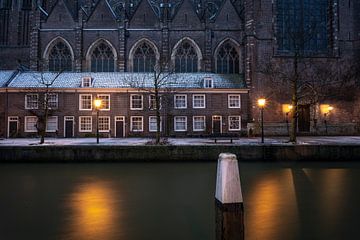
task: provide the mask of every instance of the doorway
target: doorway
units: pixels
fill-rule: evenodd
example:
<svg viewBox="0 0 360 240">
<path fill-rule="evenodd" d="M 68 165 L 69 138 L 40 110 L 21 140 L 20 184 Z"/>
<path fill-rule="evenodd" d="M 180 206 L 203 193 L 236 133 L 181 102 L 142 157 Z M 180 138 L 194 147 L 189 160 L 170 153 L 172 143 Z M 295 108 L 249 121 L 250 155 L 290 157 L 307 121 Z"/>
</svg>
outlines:
<svg viewBox="0 0 360 240">
<path fill-rule="evenodd" d="M 66 138 L 70 138 L 74 137 L 74 116 L 65 116 L 64 119 L 64 137 Z"/>
<path fill-rule="evenodd" d="M 310 132 L 310 105 L 308 104 L 304 105 L 299 105 L 298 108 L 298 131 L 301 132 Z"/>
<path fill-rule="evenodd" d="M 17 137 L 18 133 L 18 130 L 19 120 L 17 116 L 10 116 L 12 117 L 8 117 L 8 136 L 9 138 L 13 138 Z"/>
<path fill-rule="evenodd" d="M 215 134 L 221 134 L 222 132 L 222 117 L 220 116 L 212 116 L 212 133 Z"/>
<path fill-rule="evenodd" d="M 115 137 L 117 138 L 121 138 L 125 137 L 125 117 L 123 116 L 116 116 L 115 119 Z"/>
</svg>

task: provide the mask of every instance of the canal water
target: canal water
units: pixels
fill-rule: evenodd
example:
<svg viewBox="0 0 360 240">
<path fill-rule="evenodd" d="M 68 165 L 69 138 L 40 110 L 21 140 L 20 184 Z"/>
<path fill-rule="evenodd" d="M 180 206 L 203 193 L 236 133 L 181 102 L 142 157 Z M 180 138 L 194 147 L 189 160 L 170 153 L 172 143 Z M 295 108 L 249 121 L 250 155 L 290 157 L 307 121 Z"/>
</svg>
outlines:
<svg viewBox="0 0 360 240">
<path fill-rule="evenodd" d="M 114 163 L 110 164 L 0 164 L 0 240 L 44 239 L 75 240 L 150 240 L 154 239 L 189 240 L 215 240 L 215 217 L 214 198 L 216 171 L 216 163 Z M 360 163 L 244 163 L 240 162 L 240 171 L 244 198 L 245 218 L 245 240 L 330 239 L 360 239 Z"/>
</svg>

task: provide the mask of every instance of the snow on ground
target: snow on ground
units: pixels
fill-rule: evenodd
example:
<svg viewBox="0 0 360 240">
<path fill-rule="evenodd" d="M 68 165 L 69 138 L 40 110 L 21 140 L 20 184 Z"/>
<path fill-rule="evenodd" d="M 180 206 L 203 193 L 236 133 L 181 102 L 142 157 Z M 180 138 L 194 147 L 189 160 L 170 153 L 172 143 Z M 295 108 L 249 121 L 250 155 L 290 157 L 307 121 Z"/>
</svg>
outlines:
<svg viewBox="0 0 360 240">
<path fill-rule="evenodd" d="M 215 144 L 213 139 L 207 138 L 169 138 L 168 140 L 171 145 L 194 145 L 198 146 L 203 145 L 261 145 L 261 138 L 242 138 L 235 140 L 231 144 L 229 140 L 220 140 Z M 345 136 L 327 137 L 323 136 L 317 137 L 308 137 L 298 137 L 298 144 L 303 145 L 325 145 L 323 144 L 338 145 L 353 144 L 360 145 L 360 136 Z M 96 138 L 71 138 L 67 139 L 63 138 L 46 138 L 44 145 L 48 146 L 63 145 L 96 145 Z M 101 138 L 99 145 L 139 146 L 140 145 L 144 145 L 153 139 L 148 138 Z M 39 139 L 35 138 L 20 138 L 16 139 L 0 139 L 0 146 L 39 146 Z M 272 137 L 270 138 L 265 138 L 265 145 L 293 145 L 288 142 L 288 137 Z"/>
</svg>

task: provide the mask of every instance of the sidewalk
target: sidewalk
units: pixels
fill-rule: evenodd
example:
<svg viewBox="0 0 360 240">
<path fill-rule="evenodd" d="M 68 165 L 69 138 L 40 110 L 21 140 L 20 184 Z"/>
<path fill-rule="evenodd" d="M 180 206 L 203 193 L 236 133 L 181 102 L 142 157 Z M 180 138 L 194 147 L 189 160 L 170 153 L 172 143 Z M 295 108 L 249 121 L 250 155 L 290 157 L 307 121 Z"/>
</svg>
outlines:
<svg viewBox="0 0 360 240">
<path fill-rule="evenodd" d="M 213 139 L 206 138 L 168 138 L 169 144 L 178 146 L 185 145 L 194 145 L 199 146 L 204 145 L 261 145 L 261 138 L 242 138 L 235 140 L 231 144 L 229 140 L 223 140 L 219 141 L 215 144 Z M 298 137 L 298 145 L 360 145 L 360 136 L 339 136 L 333 137 L 321 136 L 313 137 L 307 136 L 305 137 Z M 144 145 L 154 139 L 148 138 L 100 138 L 100 142 L 99 145 L 108 145 L 131 146 L 139 146 Z M 96 138 L 71 138 L 67 139 L 63 138 L 45 138 L 45 145 L 92 145 L 96 145 Z M 35 138 L 18 138 L 16 139 L 0 139 L 0 146 L 33 146 L 39 145 L 39 139 Z M 265 145 L 293 145 L 288 142 L 288 137 L 269 137 L 265 139 Z"/>
</svg>

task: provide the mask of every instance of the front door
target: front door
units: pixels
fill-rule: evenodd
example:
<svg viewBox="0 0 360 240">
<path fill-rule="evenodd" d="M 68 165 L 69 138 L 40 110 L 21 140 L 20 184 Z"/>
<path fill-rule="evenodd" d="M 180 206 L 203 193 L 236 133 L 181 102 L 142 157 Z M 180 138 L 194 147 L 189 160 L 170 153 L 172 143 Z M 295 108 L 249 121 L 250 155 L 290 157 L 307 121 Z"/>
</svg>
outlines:
<svg viewBox="0 0 360 240">
<path fill-rule="evenodd" d="M 221 127 L 222 123 L 221 116 L 213 116 L 212 119 L 212 133 L 215 134 L 220 134 L 222 132 L 222 128 Z"/>
<path fill-rule="evenodd" d="M 13 138 L 17 136 L 18 132 L 18 117 L 9 117 L 9 123 L 8 121 L 9 127 L 8 125 L 9 129 L 9 130 L 8 134 L 9 138 Z"/>
<path fill-rule="evenodd" d="M 298 131 L 301 132 L 310 132 L 310 105 L 308 104 L 306 105 L 299 105 L 298 108 Z"/>
<path fill-rule="evenodd" d="M 125 136 L 124 129 L 124 117 L 116 117 L 115 119 L 116 137 L 117 138 L 123 138 Z"/>
<path fill-rule="evenodd" d="M 65 133 L 64 132 L 65 138 L 72 138 L 74 135 L 74 117 L 64 117 L 65 121 L 64 125 L 65 125 L 64 129 Z"/>
</svg>

